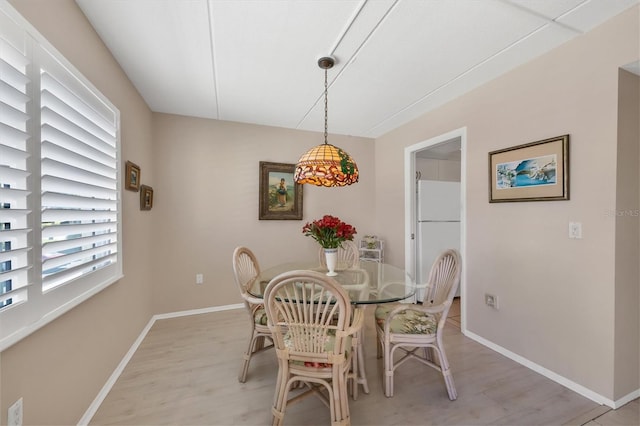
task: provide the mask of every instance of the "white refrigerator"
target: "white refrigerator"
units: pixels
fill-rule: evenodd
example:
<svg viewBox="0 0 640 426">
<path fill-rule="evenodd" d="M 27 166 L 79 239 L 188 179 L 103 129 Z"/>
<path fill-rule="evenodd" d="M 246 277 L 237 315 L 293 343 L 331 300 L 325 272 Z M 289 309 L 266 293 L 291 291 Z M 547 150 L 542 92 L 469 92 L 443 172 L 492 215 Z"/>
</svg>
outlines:
<svg viewBox="0 0 640 426">
<path fill-rule="evenodd" d="M 460 250 L 460 217 L 461 205 L 460 182 L 418 180 L 417 209 L 417 238 L 416 259 L 418 283 L 423 284 L 427 282 L 431 267 L 437 256 L 445 250 L 450 248 Z M 417 300 L 422 301 L 423 291 L 418 291 Z M 458 288 L 457 296 L 460 296 L 460 288 Z"/>
</svg>

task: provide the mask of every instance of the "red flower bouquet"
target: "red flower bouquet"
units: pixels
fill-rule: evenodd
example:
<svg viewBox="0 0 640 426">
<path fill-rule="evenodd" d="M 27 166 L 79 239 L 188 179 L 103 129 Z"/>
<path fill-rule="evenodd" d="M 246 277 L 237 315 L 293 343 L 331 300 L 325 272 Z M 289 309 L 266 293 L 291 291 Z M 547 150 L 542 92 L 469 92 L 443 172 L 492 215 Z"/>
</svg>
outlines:
<svg viewBox="0 0 640 426">
<path fill-rule="evenodd" d="M 323 248 L 336 248 L 340 247 L 343 241 L 349 240 L 353 240 L 353 237 L 356 233 L 356 229 L 352 226 L 343 222 L 337 217 L 329 215 L 325 215 L 322 219 L 307 223 L 303 226 L 302 231 L 304 235 L 313 237 Z"/>
</svg>

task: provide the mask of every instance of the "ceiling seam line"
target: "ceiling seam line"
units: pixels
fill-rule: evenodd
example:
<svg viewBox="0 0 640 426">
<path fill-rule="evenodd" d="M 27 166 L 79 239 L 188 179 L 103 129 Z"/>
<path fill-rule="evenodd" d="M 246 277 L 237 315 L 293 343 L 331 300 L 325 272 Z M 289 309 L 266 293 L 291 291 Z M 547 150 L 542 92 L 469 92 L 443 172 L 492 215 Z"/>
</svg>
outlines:
<svg viewBox="0 0 640 426">
<path fill-rule="evenodd" d="M 401 0 L 396 0 L 393 4 L 378 22 L 371 30 L 344 65 L 338 72 L 334 77 L 329 84 L 330 87 L 334 83 L 347 67 L 350 63 L 354 61 L 357 56 L 362 49 L 367 43 L 373 35 L 382 24 L 396 7 Z"/>
<path fill-rule="evenodd" d="M 344 29 L 336 42 L 329 52 L 329 56 L 333 56 L 333 55 L 341 43 L 344 38 L 351 28 L 363 9 L 366 4 L 368 0 L 363 0 L 355 13 L 350 20 L 348 24 Z"/>
<path fill-rule="evenodd" d="M 207 9 L 209 25 L 210 52 L 211 58 L 211 63 L 213 76 L 213 80 L 215 95 L 214 93 L 215 113 L 216 119 L 219 120 L 220 118 L 219 95 L 219 88 L 217 74 L 216 70 L 215 49 L 214 33 L 213 29 L 214 25 L 214 21 L 212 13 L 211 0 L 207 0 Z"/>
<path fill-rule="evenodd" d="M 583 34 L 585 33 L 581 30 L 573 27 L 567 24 L 557 21 L 558 20 L 579 8 L 587 2 L 584 0 L 576 6 L 566 11 L 560 15 L 554 18 L 551 18 L 540 13 L 518 4 L 512 3 L 511 0 L 499 0 L 501 3 L 524 12 L 528 14 L 542 19 L 548 23 L 553 24 L 574 33 L 579 34 Z"/>
<path fill-rule="evenodd" d="M 450 80 L 442 84 L 433 90 L 386 118 L 378 124 L 368 129 L 364 134 L 370 134 L 385 123 L 392 119 L 403 112 L 410 109 L 439 91 L 455 82 L 473 71 L 477 68 L 510 49 L 516 45 L 529 38 L 549 25 L 546 23 L 532 31 L 528 34 L 515 41 L 474 65 Z M 504 73 L 492 78 L 492 80 L 504 74 Z M 505 73 L 509 71 L 508 69 Z"/>
<path fill-rule="evenodd" d="M 360 51 L 380 26 L 387 18 L 391 12 L 395 9 L 400 0 L 395 0 L 393 4 L 389 8 L 378 22 L 364 39 L 362 43 L 358 47 L 351 56 L 340 69 L 336 75 L 332 78 L 328 85 L 329 89 L 343 72 L 348 65 L 353 61 Z M 296 126 L 296 129 L 299 129 L 301 125 L 324 96 L 324 91 L 321 96 L 317 98 L 311 107 L 303 116 Z M 364 8 L 366 2 L 362 4 Z M 355 15 L 359 15 L 360 11 Z M 349 29 L 351 26 L 349 24 Z"/>
<path fill-rule="evenodd" d="M 360 3 L 360 6 L 356 12 L 351 18 L 349 24 L 345 28 L 332 48 L 330 49 L 329 56 L 333 57 L 333 55 L 348 32 L 357 18 L 360 14 L 366 4 L 368 0 L 365 0 Z M 296 129 L 299 129 L 301 125 L 307 118 L 313 110 L 324 97 L 324 91 L 321 96 L 320 96 L 313 102 L 311 106 L 299 121 L 296 125 Z M 329 85 L 330 87 L 335 79 L 333 79 Z M 348 60 L 345 64 L 345 67 L 349 62 Z"/>
</svg>

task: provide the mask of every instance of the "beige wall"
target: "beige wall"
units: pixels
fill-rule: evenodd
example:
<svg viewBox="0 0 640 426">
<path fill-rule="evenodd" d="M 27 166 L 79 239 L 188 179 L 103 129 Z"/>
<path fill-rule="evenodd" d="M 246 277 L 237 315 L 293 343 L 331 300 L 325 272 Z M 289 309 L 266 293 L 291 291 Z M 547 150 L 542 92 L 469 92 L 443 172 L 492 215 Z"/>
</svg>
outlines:
<svg viewBox="0 0 640 426">
<path fill-rule="evenodd" d="M 637 339 L 637 335 L 614 336 L 616 297 L 638 296 L 630 288 L 616 293 L 615 220 L 605 214 L 616 208 L 616 183 L 618 77 L 618 67 L 639 59 L 637 6 L 600 27 L 410 123 L 376 140 L 376 201 L 377 220 L 392 236 L 387 242 L 394 262 L 403 256 L 404 239 L 403 226 L 403 195 L 397 189 L 403 186 L 403 151 L 405 147 L 467 126 L 466 174 L 466 295 L 468 331 L 609 399 L 622 397 L 614 388 L 614 353 L 623 338 Z M 571 201 L 488 204 L 487 152 L 569 133 L 571 138 L 570 159 Z M 583 222 L 583 240 L 568 240 L 568 221 Z M 482 304 L 485 291 L 497 295 L 500 301 L 500 311 L 493 310 Z M 637 372 L 629 384 L 619 388 L 639 388 Z M 638 371 L 621 366 L 620 376 Z"/>
<path fill-rule="evenodd" d="M 374 187 L 373 140 L 363 138 L 329 135 L 329 142 L 346 150 L 356 160 L 360 173 L 360 183 L 339 189 L 303 185 L 303 220 L 258 220 L 259 161 L 264 161 L 293 164 L 308 149 L 323 142 L 319 133 L 154 113 L 154 164 L 158 171 L 154 184 L 154 236 L 153 303 L 155 312 L 169 312 L 239 303 L 241 299 L 233 280 L 231 260 L 234 247 L 244 244 L 254 252 L 263 268 L 288 260 L 316 259 L 319 246 L 313 239 L 304 236 L 301 231 L 303 224 L 327 214 L 335 215 L 356 227 L 357 237 L 378 232 L 374 225 Z M 204 285 L 195 285 L 196 273 L 204 274 Z"/>
<path fill-rule="evenodd" d="M 640 229 L 639 220 L 640 204 L 639 200 L 640 182 L 639 160 L 640 150 L 640 77 L 620 69 L 619 76 L 617 178 L 617 187 L 615 217 L 616 236 L 615 305 L 615 396 L 623 396 L 637 388 L 640 375 L 640 317 L 638 307 L 640 300 Z"/>
<path fill-rule="evenodd" d="M 467 319 L 469 330 L 611 399 L 635 383 L 613 383 L 631 371 L 613 363 L 627 358 L 630 352 L 622 343 L 629 331 L 619 326 L 614 337 L 615 303 L 633 292 L 616 286 L 615 222 L 603 213 L 617 207 L 616 191 L 610 189 L 617 176 L 617 67 L 638 59 L 638 8 L 541 58 L 375 141 L 358 138 L 330 135 L 330 141 L 351 153 L 361 169 L 361 183 L 338 190 L 305 186 L 303 221 L 258 221 L 258 161 L 294 163 L 302 152 L 321 142 L 321 134 L 151 113 L 72 0 L 11 0 L 12 4 L 121 110 L 123 159 L 136 162 L 142 169 L 142 182 L 155 188 L 154 210 L 140 212 L 137 193 L 123 191 L 124 279 L 0 354 L 0 419 L 5 422 L 7 406 L 24 396 L 24 424 L 76 424 L 152 315 L 241 302 L 233 285 L 230 259 L 233 247 L 242 244 L 253 248 L 265 268 L 283 259 L 314 257 L 318 246 L 299 232 L 304 223 L 330 212 L 357 226 L 360 235 L 376 234 L 385 239 L 385 259 L 400 266 L 404 264 L 403 147 L 467 126 Z M 571 133 L 571 202 L 487 204 L 487 151 L 563 134 Z M 498 312 L 484 308 L 481 295 L 487 290 L 500 296 L 501 308 Z M 583 222 L 584 240 L 567 240 L 568 220 Z M 195 273 L 204 273 L 204 285 L 195 285 Z M 637 316 L 637 305 L 625 308 Z"/>
<path fill-rule="evenodd" d="M 124 275 L 123 279 L 0 354 L 0 423 L 6 423 L 7 409 L 18 397 L 23 397 L 24 411 L 24 424 L 76 424 L 151 317 L 151 282 L 149 278 L 151 255 L 150 245 L 151 225 L 149 214 L 139 210 L 138 193 L 123 190 L 123 235 Z M 122 159 L 134 161 L 141 166 L 143 183 L 154 183 L 154 167 L 151 154 L 151 112 L 136 91 L 76 5 L 72 0 L 15 0 L 10 3 L 100 90 L 119 108 L 121 115 Z"/>
</svg>

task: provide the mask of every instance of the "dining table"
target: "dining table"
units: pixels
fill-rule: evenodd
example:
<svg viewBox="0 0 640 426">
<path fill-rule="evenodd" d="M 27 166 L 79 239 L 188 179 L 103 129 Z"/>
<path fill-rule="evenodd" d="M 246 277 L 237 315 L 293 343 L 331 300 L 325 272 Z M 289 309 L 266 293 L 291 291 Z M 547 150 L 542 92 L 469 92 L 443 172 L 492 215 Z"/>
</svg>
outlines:
<svg viewBox="0 0 640 426">
<path fill-rule="evenodd" d="M 348 293 L 352 305 L 355 305 L 357 309 L 364 309 L 369 305 L 373 305 L 403 301 L 413 301 L 416 290 L 416 281 L 413 275 L 403 269 L 388 263 L 369 261 L 360 261 L 358 266 L 350 268 L 336 268 L 336 275 L 331 277 L 337 281 Z M 327 268 L 319 265 L 317 261 L 296 261 L 277 264 L 260 271 L 253 283 L 248 289 L 248 293 L 257 298 L 263 298 L 265 290 L 271 280 L 282 273 L 297 270 L 309 270 L 327 273 Z M 363 390 L 367 395 L 369 391 L 365 368 L 363 348 L 364 332 L 359 332 L 356 336 L 358 349 L 356 358 L 353 365 L 354 378 L 357 385 L 353 386 L 353 398 L 357 399 L 359 385 L 363 385 Z"/>
</svg>

